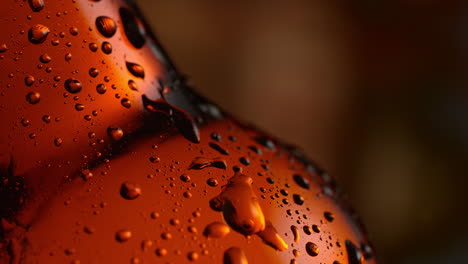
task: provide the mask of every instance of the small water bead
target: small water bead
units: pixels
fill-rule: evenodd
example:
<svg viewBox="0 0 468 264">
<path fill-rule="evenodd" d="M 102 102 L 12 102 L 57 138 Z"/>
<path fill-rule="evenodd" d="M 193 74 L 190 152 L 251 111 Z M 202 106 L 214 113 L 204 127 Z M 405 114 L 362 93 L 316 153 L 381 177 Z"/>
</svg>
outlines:
<svg viewBox="0 0 468 264">
<path fill-rule="evenodd" d="M 334 218 L 335 218 L 333 213 L 329 212 L 324 212 L 324 216 L 327 221 L 329 222 L 333 222 Z"/>
<path fill-rule="evenodd" d="M 124 182 L 121 186 L 120 190 L 120 194 L 124 199 L 129 200 L 133 200 L 137 198 L 141 195 L 142 191 L 139 185 L 136 184 L 131 182 Z"/>
<path fill-rule="evenodd" d="M 293 194 L 293 199 L 295 203 L 299 205 L 303 205 L 304 203 L 304 198 L 301 196 L 297 194 Z"/>
<path fill-rule="evenodd" d="M 320 227 L 318 227 L 318 226 L 314 224 L 313 226 L 312 224 L 312 230 L 316 233 L 320 233 Z"/>
<path fill-rule="evenodd" d="M 96 52 L 98 49 L 98 44 L 94 43 L 90 43 L 89 45 L 89 49 L 93 52 Z"/>
<path fill-rule="evenodd" d="M 123 130 L 121 128 L 117 127 L 108 127 L 107 132 L 108 135 L 115 141 L 117 141 L 123 138 L 124 134 Z"/>
<path fill-rule="evenodd" d="M 149 240 L 143 240 L 141 243 L 142 252 L 143 251 L 148 251 L 153 245 L 153 241 Z"/>
<path fill-rule="evenodd" d="M 309 255 L 314 257 L 318 255 L 320 250 L 319 251 L 319 247 L 314 243 L 310 242 L 308 242 L 305 247 L 306 249 L 306 251 Z"/>
<path fill-rule="evenodd" d="M 117 24 L 116 23 L 112 18 L 104 16 L 97 17 L 95 23 L 98 30 L 102 35 L 108 38 L 112 37 L 116 32 L 117 28 Z"/>
<path fill-rule="evenodd" d="M 51 116 L 47 115 L 44 115 L 42 118 L 42 120 L 46 123 L 50 123 L 51 119 Z"/>
<path fill-rule="evenodd" d="M 305 189 L 309 189 L 310 187 L 309 181 L 303 177 L 304 176 L 298 174 L 294 174 L 293 177 L 294 181 L 301 187 Z"/>
<path fill-rule="evenodd" d="M 30 124 L 30 120 L 29 119 L 25 119 L 25 118 L 21 120 L 21 124 L 25 127 L 29 126 Z"/>
<path fill-rule="evenodd" d="M 30 29 L 28 33 L 28 37 L 31 43 L 35 44 L 39 44 L 44 42 L 50 32 L 50 30 L 49 28 L 45 26 L 40 24 L 36 24 Z"/>
<path fill-rule="evenodd" d="M 63 141 L 61 138 L 55 138 L 54 141 L 55 146 L 57 146 L 58 147 L 62 145 Z"/>
<path fill-rule="evenodd" d="M 187 254 L 187 258 L 191 261 L 195 261 L 199 259 L 199 254 L 196 252 L 192 252 L 194 251 L 190 252 Z"/>
<path fill-rule="evenodd" d="M 129 80 L 128 83 L 129 88 L 134 91 L 138 91 L 138 89 L 135 81 L 131 80 Z"/>
<path fill-rule="evenodd" d="M 248 166 L 250 165 L 250 160 L 244 157 L 241 157 L 239 160 L 243 165 Z"/>
<path fill-rule="evenodd" d="M 300 239 L 300 235 L 299 230 L 296 226 L 292 225 L 294 226 L 291 226 L 291 230 L 293 234 L 294 240 L 294 242 L 298 243 Z"/>
<path fill-rule="evenodd" d="M 74 27 L 70 27 L 69 31 L 71 35 L 75 36 L 78 35 L 79 31 L 78 28 L 73 26 Z"/>
<path fill-rule="evenodd" d="M 94 68 L 90 68 L 89 71 L 89 75 L 94 78 L 98 76 L 100 72 L 98 69 Z"/>
<path fill-rule="evenodd" d="M 106 86 L 103 84 L 98 84 L 96 87 L 96 91 L 100 94 L 104 94 L 107 90 Z"/>
<path fill-rule="evenodd" d="M 39 102 L 41 98 L 41 96 L 39 92 L 29 92 L 26 96 L 26 100 L 31 104 L 35 104 L 39 103 Z"/>
<path fill-rule="evenodd" d="M 276 150 L 276 147 L 272 140 L 269 139 L 265 137 L 256 137 L 252 139 L 255 141 L 266 148 L 271 150 L 274 151 Z"/>
<path fill-rule="evenodd" d="M 161 257 L 166 256 L 168 252 L 167 251 L 165 248 L 157 248 L 155 252 L 157 256 Z"/>
<path fill-rule="evenodd" d="M 189 182 L 191 179 L 192 178 L 188 175 L 184 174 L 180 176 L 180 179 L 184 182 Z"/>
<path fill-rule="evenodd" d="M 213 178 L 209 178 L 208 180 L 207 178 L 207 184 L 212 187 L 214 187 L 218 186 L 218 182 L 217 179 Z"/>
<path fill-rule="evenodd" d="M 264 230 L 256 234 L 263 240 L 263 242 L 266 244 L 272 247 L 276 250 L 280 251 L 284 251 L 288 249 L 288 245 L 284 240 L 279 234 L 272 224 L 271 222 L 267 221 Z"/>
<path fill-rule="evenodd" d="M 80 81 L 72 78 L 65 80 L 64 86 L 67 91 L 73 94 L 79 93 L 81 91 L 82 87 L 82 85 Z"/>
<path fill-rule="evenodd" d="M 213 167 L 226 170 L 227 166 L 226 161 L 221 159 L 215 158 L 217 159 L 210 159 L 199 157 L 193 161 L 189 167 L 189 169 L 200 170 L 209 167 Z"/>
<path fill-rule="evenodd" d="M 126 66 L 128 70 L 133 76 L 144 79 L 145 75 L 144 69 L 141 65 L 134 63 L 130 62 L 126 62 Z"/>
<path fill-rule="evenodd" d="M 159 163 L 160 162 L 160 158 L 159 157 L 155 157 L 153 156 L 149 158 L 150 162 L 153 163 Z"/>
<path fill-rule="evenodd" d="M 39 60 L 43 63 L 48 63 L 53 59 L 46 53 L 44 54 L 42 54 L 39 59 L 41 59 Z"/>
<path fill-rule="evenodd" d="M 85 109 L 85 106 L 83 104 L 77 103 L 76 105 L 75 103 L 75 108 L 77 111 L 81 111 Z"/>
<path fill-rule="evenodd" d="M 130 108 L 131 106 L 131 101 L 127 98 L 123 98 L 121 101 L 121 105 L 125 107 L 126 108 Z"/>
<path fill-rule="evenodd" d="M 8 49 L 7 45 L 5 43 L 1 43 L 3 44 L 0 44 L 0 53 L 3 53 L 7 51 Z"/>
<path fill-rule="evenodd" d="M 33 12 L 37 12 L 41 11 L 44 7 L 45 6 L 44 1 L 45 0 L 29 0 L 29 5 Z"/>
<path fill-rule="evenodd" d="M 64 58 L 65 58 L 66 61 L 70 61 L 72 58 L 72 54 L 71 53 L 67 53 Z"/>
<path fill-rule="evenodd" d="M 51 44 L 54 46 L 58 46 L 60 43 L 61 42 L 57 39 L 55 39 L 51 41 Z"/>
<path fill-rule="evenodd" d="M 102 51 L 106 54 L 111 54 L 112 52 L 112 44 L 108 42 L 104 41 L 106 42 L 103 42 L 101 47 Z"/>
<path fill-rule="evenodd" d="M 209 146 L 219 152 L 220 154 L 225 155 L 229 155 L 229 152 L 217 144 L 213 142 L 211 142 L 210 141 Z"/>
<path fill-rule="evenodd" d="M 230 227 L 227 225 L 223 223 L 219 222 L 214 222 L 205 227 L 203 234 L 204 236 L 214 238 L 222 238 L 229 234 L 230 232 Z"/>
<path fill-rule="evenodd" d="M 168 232 L 164 232 L 161 234 L 161 238 L 165 240 L 169 240 L 172 239 L 172 234 Z"/>
<path fill-rule="evenodd" d="M 129 240 L 132 236 L 132 235 L 131 231 L 127 230 L 123 229 L 125 230 L 121 230 L 117 231 L 115 235 L 115 239 L 119 242 L 125 242 Z"/>
<path fill-rule="evenodd" d="M 246 256 L 243 250 L 237 247 L 231 247 L 224 252 L 223 259 L 223 264 L 248 264 L 248 261 Z"/>
</svg>

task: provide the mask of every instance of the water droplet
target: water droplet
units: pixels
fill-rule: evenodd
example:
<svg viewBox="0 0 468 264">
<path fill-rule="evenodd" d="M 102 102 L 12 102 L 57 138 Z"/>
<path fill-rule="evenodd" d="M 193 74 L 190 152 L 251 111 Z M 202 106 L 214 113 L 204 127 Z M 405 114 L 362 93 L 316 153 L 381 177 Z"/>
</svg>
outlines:
<svg viewBox="0 0 468 264">
<path fill-rule="evenodd" d="M 106 86 L 103 84 L 98 84 L 96 87 L 96 91 L 100 94 L 104 94 L 107 90 Z"/>
<path fill-rule="evenodd" d="M 36 24 L 29 30 L 28 35 L 30 42 L 34 44 L 39 44 L 44 42 L 50 32 L 49 28 L 45 26 L 40 24 Z"/>
<path fill-rule="evenodd" d="M 196 252 L 192 252 L 194 251 L 190 252 L 187 254 L 187 258 L 191 261 L 195 261 L 199 259 L 199 254 Z"/>
<path fill-rule="evenodd" d="M 180 176 L 180 179 L 184 182 L 189 182 L 191 179 L 192 178 L 188 175 L 184 174 Z"/>
<path fill-rule="evenodd" d="M 88 169 L 84 169 L 80 171 L 81 175 L 81 176 L 83 180 L 87 181 L 93 177 L 93 173 L 89 170 Z"/>
<path fill-rule="evenodd" d="M 243 250 L 239 248 L 235 247 L 231 247 L 224 252 L 223 260 L 223 264 L 248 264 L 248 261 L 246 256 Z"/>
<path fill-rule="evenodd" d="M 318 246 L 314 243 L 310 242 L 308 242 L 305 247 L 306 249 L 306 251 L 309 255 L 314 257 L 318 255 L 320 250 L 319 250 Z"/>
<path fill-rule="evenodd" d="M 250 160 L 244 157 L 241 157 L 239 160 L 243 165 L 248 166 L 250 165 Z"/>
<path fill-rule="evenodd" d="M 332 222 L 333 222 L 334 218 L 334 217 L 333 213 L 329 212 L 324 212 L 324 217 L 325 217 L 327 221 Z"/>
<path fill-rule="evenodd" d="M 77 27 L 70 27 L 69 31 L 71 35 L 75 36 L 78 35 L 79 31 Z"/>
<path fill-rule="evenodd" d="M 189 169 L 193 169 L 198 170 L 203 169 L 209 167 L 213 167 L 222 169 L 226 169 L 227 167 L 226 161 L 225 161 L 221 159 L 208 159 L 200 157 L 198 157 L 193 161 L 189 167 Z"/>
<path fill-rule="evenodd" d="M 91 43 L 89 44 L 89 48 L 92 52 L 96 52 L 98 49 L 98 45 L 95 43 Z"/>
<path fill-rule="evenodd" d="M 126 62 L 126 66 L 129 72 L 136 77 L 145 79 L 144 78 L 145 76 L 144 68 L 140 65 L 135 63 L 130 62 Z"/>
<path fill-rule="evenodd" d="M 304 203 L 304 198 L 301 196 L 297 194 L 293 194 L 293 199 L 295 203 L 299 205 L 303 205 Z"/>
<path fill-rule="evenodd" d="M 138 91 L 138 89 L 135 81 L 131 80 L 129 80 L 128 83 L 129 88 L 134 91 Z"/>
<path fill-rule="evenodd" d="M 33 12 L 37 12 L 41 11 L 44 7 L 45 6 L 44 1 L 45 0 L 29 0 L 29 4 L 31 9 L 32 9 Z"/>
<path fill-rule="evenodd" d="M 155 252 L 157 256 L 162 257 L 166 255 L 167 255 L 167 250 L 164 248 L 157 248 Z"/>
<path fill-rule="evenodd" d="M 68 61 L 70 61 L 72 58 L 72 54 L 71 53 L 67 53 L 65 56 L 65 60 Z"/>
<path fill-rule="evenodd" d="M 277 150 L 276 149 L 275 145 L 272 140 L 269 139 L 265 137 L 255 137 L 254 140 L 255 141 L 261 145 L 273 151 Z"/>
<path fill-rule="evenodd" d="M 111 54 L 112 52 L 112 44 L 108 42 L 103 42 L 101 47 L 102 51 L 106 54 Z"/>
<path fill-rule="evenodd" d="M 134 183 L 128 182 L 124 182 L 121 186 L 120 190 L 120 194 L 124 199 L 129 200 L 133 200 L 139 197 L 140 196 L 142 191 L 141 190 L 140 186 Z"/>
<path fill-rule="evenodd" d="M 125 242 L 129 240 L 132 236 L 132 235 L 131 231 L 127 230 L 118 230 L 115 235 L 115 239 L 119 242 Z"/>
<path fill-rule="evenodd" d="M 300 239 L 300 234 L 299 230 L 296 226 L 292 225 L 294 226 L 291 226 L 291 230 L 293 234 L 294 238 L 294 242 L 298 243 Z"/>
<path fill-rule="evenodd" d="M 265 229 L 265 219 L 257 197 L 256 196 L 252 188 L 253 181 L 251 177 L 238 173 L 236 173 L 229 181 L 221 193 L 210 201 L 210 205 L 217 203 L 221 205 L 220 209 L 223 213 L 224 219 L 231 227 L 231 228 L 240 233 L 245 235 L 249 235 L 257 233 Z"/>
<path fill-rule="evenodd" d="M 95 228 L 87 226 L 85 226 L 83 230 L 84 230 L 84 232 L 88 234 L 92 234 L 95 233 L 96 229 L 95 231 Z"/>
<path fill-rule="evenodd" d="M 0 45 L 0 53 L 3 53 L 7 51 L 8 49 L 7 45 L 4 43 Z"/>
<path fill-rule="evenodd" d="M 143 24 L 138 19 L 132 12 L 129 8 L 120 8 L 119 11 L 126 37 L 135 48 L 141 48 L 145 43 L 145 32 Z"/>
<path fill-rule="evenodd" d="M 105 16 L 101 16 L 97 18 L 95 23 L 98 30 L 102 35 L 108 38 L 112 37 L 116 32 L 117 28 L 117 25 L 113 19 Z"/>
<path fill-rule="evenodd" d="M 51 119 L 52 118 L 48 115 L 44 115 L 42 118 L 42 120 L 46 123 L 50 123 Z"/>
<path fill-rule="evenodd" d="M 159 157 L 155 157 L 153 156 L 149 158 L 150 162 L 155 163 L 159 163 L 160 162 L 160 158 Z"/>
<path fill-rule="evenodd" d="M 85 106 L 83 104 L 77 103 L 76 105 L 75 103 L 75 108 L 77 111 L 81 111 L 85 109 Z"/>
<path fill-rule="evenodd" d="M 267 221 L 266 225 L 264 230 L 258 233 L 258 237 L 262 238 L 263 242 L 277 250 L 282 251 L 284 251 L 288 249 L 288 245 L 287 244 L 274 227 L 271 222 Z"/>
<path fill-rule="evenodd" d="M 312 225 L 312 230 L 316 233 L 320 233 L 320 227 L 319 227 L 316 225 Z"/>
<path fill-rule="evenodd" d="M 229 152 L 217 144 L 213 142 L 211 142 L 210 141 L 209 146 L 217 151 L 221 154 L 225 155 L 229 155 Z"/>
<path fill-rule="evenodd" d="M 303 177 L 303 176 L 298 174 L 294 174 L 293 177 L 294 181 L 301 187 L 307 189 L 311 188 L 310 187 L 308 180 Z"/>
<path fill-rule="evenodd" d="M 141 244 L 141 247 L 143 251 L 148 251 L 153 245 L 153 241 L 149 240 L 143 240 Z"/>
<path fill-rule="evenodd" d="M 161 234 L 161 238 L 165 240 L 173 239 L 172 238 L 172 234 L 168 232 L 164 232 Z"/>
<path fill-rule="evenodd" d="M 82 89 L 82 85 L 80 81 L 75 79 L 70 78 L 65 81 L 64 86 L 67 91 L 73 94 L 79 93 L 81 90 Z"/>
<path fill-rule="evenodd" d="M 22 118 L 21 123 L 24 127 L 26 127 L 30 125 L 30 123 L 29 119 L 23 119 Z"/>
<path fill-rule="evenodd" d="M 348 240 L 345 241 L 346 246 L 346 250 L 348 255 L 348 260 L 349 264 L 361 264 L 363 261 L 363 257 L 359 249 L 355 244 Z"/>
<path fill-rule="evenodd" d="M 37 104 L 40 100 L 41 96 L 39 92 L 29 92 L 26 96 L 26 100 L 31 104 Z"/>
<path fill-rule="evenodd" d="M 218 186 L 218 183 L 217 179 L 213 178 L 209 178 L 207 181 L 207 183 L 209 186 L 214 187 Z"/>
<path fill-rule="evenodd" d="M 206 227 L 203 233 L 203 235 L 208 237 L 215 238 L 220 238 L 224 237 L 228 234 L 230 233 L 230 227 L 227 225 L 223 223 L 219 222 L 214 222 L 206 226 Z"/>
<path fill-rule="evenodd" d="M 61 138 L 55 138 L 54 141 L 55 146 L 57 146 L 58 147 L 62 145 L 63 141 Z"/>
<path fill-rule="evenodd" d="M 127 98 L 123 98 L 121 101 L 121 105 L 125 107 L 126 108 L 130 108 L 131 106 L 131 101 Z"/>
<path fill-rule="evenodd" d="M 99 72 L 99 70 L 95 68 L 90 68 L 89 71 L 89 75 L 94 78 L 98 76 Z"/>
<path fill-rule="evenodd" d="M 42 54 L 40 57 L 40 61 L 43 63 L 47 63 L 51 61 L 53 59 L 47 54 Z"/>
<path fill-rule="evenodd" d="M 124 133 L 122 129 L 117 127 L 108 127 L 107 132 L 107 133 L 113 140 L 117 141 L 121 139 L 124 135 Z"/>
</svg>

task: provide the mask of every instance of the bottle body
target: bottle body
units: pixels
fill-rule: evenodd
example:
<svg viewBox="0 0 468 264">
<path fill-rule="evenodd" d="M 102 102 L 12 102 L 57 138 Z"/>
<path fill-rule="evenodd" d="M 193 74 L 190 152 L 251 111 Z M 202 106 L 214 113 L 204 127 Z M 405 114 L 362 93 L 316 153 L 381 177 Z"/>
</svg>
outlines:
<svg viewBox="0 0 468 264">
<path fill-rule="evenodd" d="M 1 157 L 0 219 L 0 263 L 147 263 L 151 262 L 176 263 L 194 262 L 211 263 L 302 263 L 312 261 L 347 263 L 375 263 L 372 252 L 361 226 L 341 199 L 329 177 L 309 162 L 296 150 L 234 119 L 190 89 L 174 68 L 133 5 L 123 1 L 9 1 L 1 12 L 5 29 L 1 33 L 0 123 L 4 131 L 0 135 Z"/>
</svg>

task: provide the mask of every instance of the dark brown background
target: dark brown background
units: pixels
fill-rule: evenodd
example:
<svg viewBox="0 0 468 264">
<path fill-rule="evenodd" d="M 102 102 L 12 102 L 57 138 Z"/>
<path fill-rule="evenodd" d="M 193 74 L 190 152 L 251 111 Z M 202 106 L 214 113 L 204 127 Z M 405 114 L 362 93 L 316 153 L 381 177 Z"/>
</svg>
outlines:
<svg viewBox="0 0 468 264">
<path fill-rule="evenodd" d="M 339 180 L 366 224 L 383 263 L 468 263 L 468 243 L 465 180 L 468 149 L 468 91 L 466 87 L 466 59 L 468 43 L 468 9 L 458 1 L 427 0 L 399 1 L 391 0 L 323 1 L 245 1 L 137 0 L 147 19 L 177 66 L 188 75 L 198 90 L 240 118 L 251 122 L 300 147 Z"/>
</svg>

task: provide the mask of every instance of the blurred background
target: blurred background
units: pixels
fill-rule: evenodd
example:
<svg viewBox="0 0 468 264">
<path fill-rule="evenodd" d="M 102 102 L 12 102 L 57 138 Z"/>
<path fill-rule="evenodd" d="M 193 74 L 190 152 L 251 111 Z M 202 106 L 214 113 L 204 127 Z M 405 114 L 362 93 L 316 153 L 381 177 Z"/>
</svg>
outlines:
<svg viewBox="0 0 468 264">
<path fill-rule="evenodd" d="M 468 213 L 465 194 L 468 157 L 468 91 L 467 87 L 468 37 L 468 5 L 462 1 L 425 0 L 287 1 L 245 1 L 137 0 L 149 23 L 175 63 L 190 79 L 200 92 L 240 118 L 256 125 L 287 141 L 302 147 L 308 155 L 338 180 L 363 219 L 382 263 L 468 263 Z"/>
</svg>

